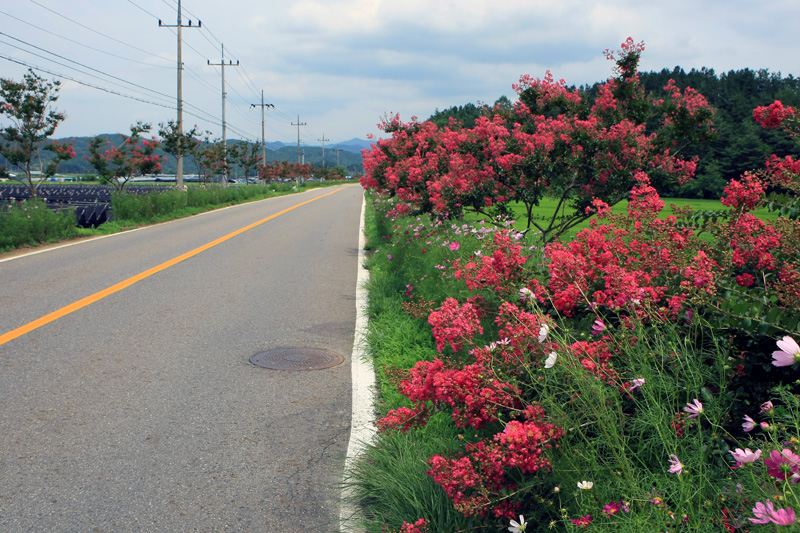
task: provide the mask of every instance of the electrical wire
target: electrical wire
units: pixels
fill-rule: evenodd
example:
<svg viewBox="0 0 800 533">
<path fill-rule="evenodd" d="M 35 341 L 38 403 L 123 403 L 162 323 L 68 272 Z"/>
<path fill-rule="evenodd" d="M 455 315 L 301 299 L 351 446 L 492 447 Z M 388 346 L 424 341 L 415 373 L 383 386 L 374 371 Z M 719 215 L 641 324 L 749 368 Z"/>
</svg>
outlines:
<svg viewBox="0 0 800 533">
<path fill-rule="evenodd" d="M 0 34 L 32 48 L 36 49 L 82 67 L 98 73 L 102 75 L 122 82 L 143 90 L 168 99 L 173 98 L 168 95 L 118 77 L 70 59 L 27 42 L 0 31 Z M 9 46 L 44 59 L 48 60 L 46 57 L 35 54 L 24 49 L 3 41 L 0 41 Z M 55 63 L 68 68 L 73 68 L 55 61 L 49 60 Z M 83 71 L 84 74 L 91 75 Z M 79 71 L 78 69 L 73 69 Z"/>
<path fill-rule="evenodd" d="M 4 55 L 0 53 L 0 59 L 4 59 L 10 62 L 18 64 L 34 70 L 40 71 L 50 75 L 65 79 L 79 84 L 88 87 L 117 96 L 159 107 L 170 109 L 175 109 L 175 105 L 167 105 L 126 94 L 89 83 L 64 74 L 60 73 Z M 196 118 L 210 122 L 215 125 L 221 126 L 221 123 L 215 121 L 195 114 L 191 112 L 184 110 L 185 113 Z"/>
<path fill-rule="evenodd" d="M 94 51 L 100 53 L 113 57 L 127 61 L 153 67 L 166 69 L 171 67 L 144 62 L 118 55 L 102 50 L 98 49 L 45 29 L 41 27 L 19 18 L 4 11 L 0 10 L 0 14 L 6 15 L 6 16 L 36 29 L 72 43 Z M 152 56 L 159 57 L 156 55 L 138 48 L 134 47 L 133 48 Z"/>
<path fill-rule="evenodd" d="M 110 36 L 104 34 L 90 27 L 76 21 L 48 7 L 41 4 L 35 0 L 28 0 L 32 3 L 62 18 L 71 22 L 76 25 L 108 39 L 152 56 L 157 56 L 157 55 Z"/>
</svg>

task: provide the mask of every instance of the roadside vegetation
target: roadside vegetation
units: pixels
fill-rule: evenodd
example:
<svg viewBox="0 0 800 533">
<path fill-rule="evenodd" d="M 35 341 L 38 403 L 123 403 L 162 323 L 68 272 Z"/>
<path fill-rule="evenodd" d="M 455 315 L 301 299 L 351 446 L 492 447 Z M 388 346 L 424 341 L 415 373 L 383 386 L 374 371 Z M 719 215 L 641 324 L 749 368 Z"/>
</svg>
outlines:
<svg viewBox="0 0 800 533">
<path fill-rule="evenodd" d="M 111 234 L 141 226 L 169 221 L 232 205 L 300 192 L 314 188 L 341 185 L 341 181 L 323 182 L 306 182 L 298 186 L 293 183 L 275 183 L 260 185 L 222 187 L 213 185 L 188 187 L 186 191 L 173 189 L 156 191 L 146 194 L 133 194 L 123 191 L 112 193 L 111 208 L 114 215 L 113 219 L 95 228 L 84 228 L 76 226 L 76 218 L 73 210 L 68 208 L 58 211 L 49 210 L 44 201 L 35 197 L 24 201 L 10 200 L 0 204 L 0 252 L 74 238 Z"/>
<path fill-rule="evenodd" d="M 548 76 L 543 80 L 523 77 L 517 87 L 519 102 L 484 113 L 471 127 L 390 120 L 384 125 L 390 135 L 365 156 L 370 258 L 368 350 L 374 359 L 379 391 L 377 437 L 346 479 L 363 514 L 356 520 L 369 531 L 415 533 L 486 531 L 751 532 L 798 528 L 800 461 L 800 166 L 791 155 L 769 156 L 766 163 L 727 182 L 717 204 L 662 200 L 657 190 L 693 178 L 697 160 L 675 148 L 713 133 L 711 109 L 700 93 L 665 81 L 664 95 L 643 92 L 635 69 L 644 46 L 629 39 L 618 52 L 606 52 L 617 74 L 591 97 Z M 795 139 L 800 135 L 800 111 L 776 101 L 753 110 L 753 119 L 762 127 Z"/>
</svg>

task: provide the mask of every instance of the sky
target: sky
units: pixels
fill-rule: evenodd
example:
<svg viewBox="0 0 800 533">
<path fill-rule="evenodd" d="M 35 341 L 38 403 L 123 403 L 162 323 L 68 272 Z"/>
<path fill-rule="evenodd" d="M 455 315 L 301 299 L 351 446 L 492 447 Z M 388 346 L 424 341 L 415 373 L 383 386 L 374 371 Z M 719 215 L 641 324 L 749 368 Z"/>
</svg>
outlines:
<svg viewBox="0 0 800 533">
<path fill-rule="evenodd" d="M 493 103 L 501 96 L 516 97 L 511 87 L 524 73 L 542 79 L 548 70 L 571 85 L 589 84 L 610 78 L 613 63 L 603 58 L 604 49 L 617 49 L 628 36 L 646 43 L 640 66 L 641 70 L 712 68 L 719 73 L 751 67 L 800 76 L 800 53 L 796 32 L 800 3 L 795 0 L 672 0 L 668 2 L 649 0 L 435 0 L 181 0 L 182 23 L 194 26 L 182 29 L 184 123 L 188 128 L 196 124 L 213 139 L 222 137 L 222 67 L 224 61 L 226 139 L 262 140 L 261 94 L 265 102 L 265 140 L 301 144 L 305 146 L 331 146 L 356 138 L 382 135 L 378 125 L 385 116 L 398 113 L 403 122 L 457 105 Z M 55 138 L 129 132 L 130 125 L 140 120 L 155 125 L 176 119 L 177 83 L 177 31 L 162 25 L 177 25 L 178 0 L 17 0 L 0 4 L 0 77 L 20 79 L 31 66 L 41 76 L 62 81 L 57 108 L 68 116 L 56 131 Z"/>
</svg>

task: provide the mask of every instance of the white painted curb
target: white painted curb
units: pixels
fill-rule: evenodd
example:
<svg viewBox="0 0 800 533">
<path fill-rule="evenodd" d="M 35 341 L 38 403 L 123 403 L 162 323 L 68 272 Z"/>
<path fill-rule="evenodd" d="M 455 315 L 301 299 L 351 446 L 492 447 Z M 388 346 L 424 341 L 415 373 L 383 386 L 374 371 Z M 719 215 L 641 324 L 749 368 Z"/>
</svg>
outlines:
<svg viewBox="0 0 800 533">
<path fill-rule="evenodd" d="M 366 197 L 362 204 L 358 251 L 358 269 L 356 293 L 356 318 L 354 344 L 351 359 L 352 393 L 352 407 L 351 430 L 345 463 L 345 478 L 376 433 L 374 425 L 375 379 L 374 369 L 366 351 L 366 337 L 368 322 L 366 313 L 368 304 L 368 294 L 364 286 L 370 276 L 364 267 L 365 253 L 364 249 L 365 243 L 364 227 L 365 223 Z M 350 503 L 351 492 L 346 485 L 342 491 L 342 497 L 340 505 L 340 531 L 354 532 L 359 530 L 350 525 L 358 510 Z"/>
</svg>

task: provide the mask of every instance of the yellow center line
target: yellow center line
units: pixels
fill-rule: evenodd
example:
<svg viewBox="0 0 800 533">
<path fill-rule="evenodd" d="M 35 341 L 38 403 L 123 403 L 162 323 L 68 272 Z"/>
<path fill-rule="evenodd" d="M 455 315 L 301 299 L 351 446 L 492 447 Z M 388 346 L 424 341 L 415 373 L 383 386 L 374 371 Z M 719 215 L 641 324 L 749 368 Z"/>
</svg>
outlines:
<svg viewBox="0 0 800 533">
<path fill-rule="evenodd" d="M 339 188 L 321 196 L 302 202 L 242 228 L 156 266 L 100 291 L 59 309 L 31 322 L 6 333 L 0 336 L 0 346 L 38 328 L 122 290 L 140 281 L 183 261 L 199 254 L 234 237 L 295 209 L 331 195 L 343 189 Z"/>
</svg>

